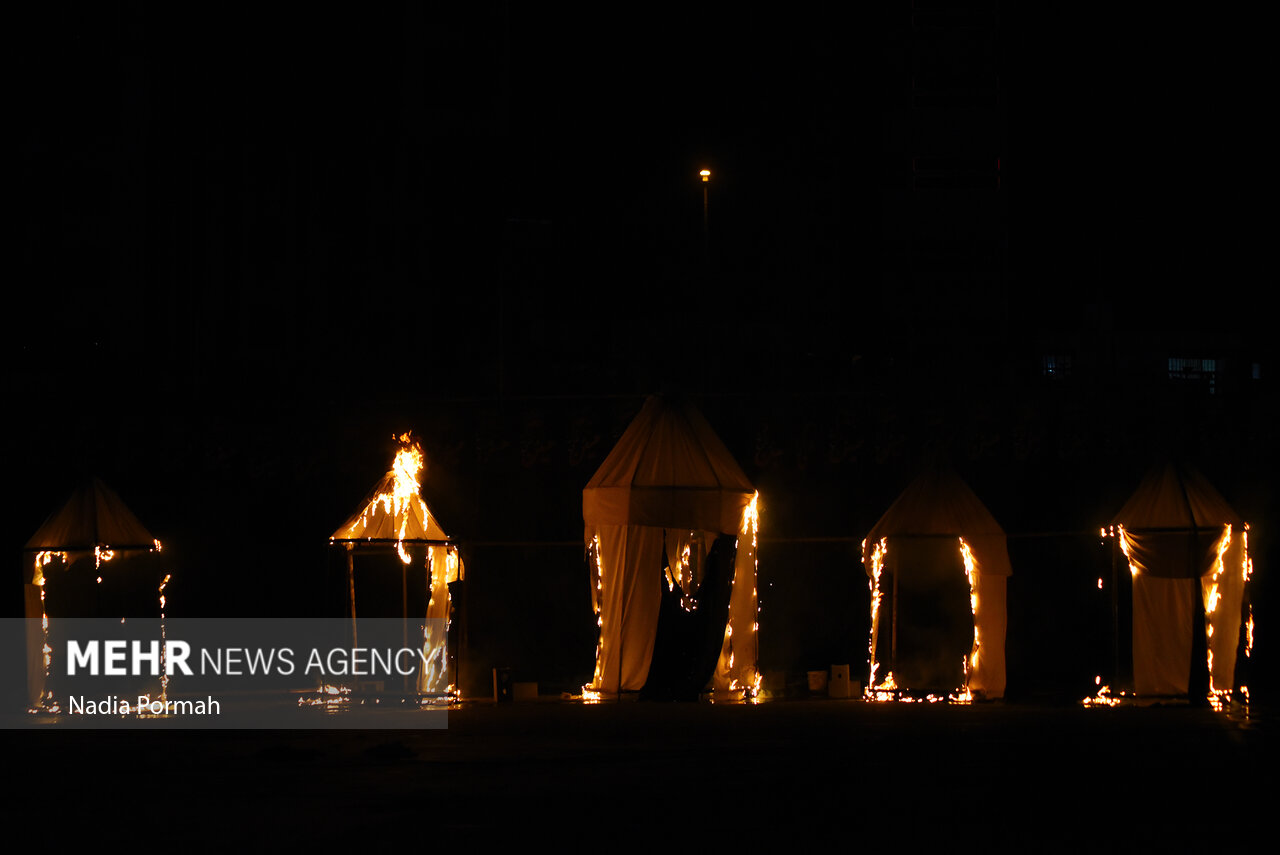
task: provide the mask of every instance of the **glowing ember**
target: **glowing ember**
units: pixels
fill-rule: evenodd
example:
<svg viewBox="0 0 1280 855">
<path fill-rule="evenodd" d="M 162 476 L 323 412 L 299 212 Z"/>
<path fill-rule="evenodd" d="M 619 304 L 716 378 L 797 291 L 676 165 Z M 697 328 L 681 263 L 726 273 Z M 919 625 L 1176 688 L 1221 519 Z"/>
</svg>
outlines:
<svg viewBox="0 0 1280 855">
<path fill-rule="evenodd" d="M 314 694 L 301 696 L 298 701 L 298 706 L 309 707 L 318 707 L 327 712 L 339 712 L 351 704 L 351 688 L 347 686 L 337 686 L 329 684 L 324 684 L 316 690 Z"/>
<path fill-rule="evenodd" d="M 161 651 L 161 701 L 166 703 L 167 709 L 167 688 L 169 680 L 167 669 L 167 649 L 165 619 L 166 598 L 164 592 L 171 579 L 171 574 L 167 574 L 158 589 L 159 597 L 161 629 L 161 641 L 160 645 Z M 159 541 L 156 541 L 158 550 Z"/>
<path fill-rule="evenodd" d="M 1114 707 L 1120 703 L 1120 699 L 1110 696 L 1110 687 L 1101 683 L 1100 675 L 1095 677 L 1095 684 L 1100 687 L 1095 695 L 1082 699 L 1081 704 L 1087 707 L 1096 706 Z"/>
<path fill-rule="evenodd" d="M 870 684 L 864 695 L 865 700 L 881 702 L 897 700 L 898 687 L 894 679 L 893 673 L 889 672 L 886 676 L 884 682 L 878 685 Z"/>
<path fill-rule="evenodd" d="M 103 546 L 95 545 L 94 549 L 95 565 L 95 569 L 100 568 L 101 564 L 114 559 L 114 552 L 108 546 Z"/>
</svg>

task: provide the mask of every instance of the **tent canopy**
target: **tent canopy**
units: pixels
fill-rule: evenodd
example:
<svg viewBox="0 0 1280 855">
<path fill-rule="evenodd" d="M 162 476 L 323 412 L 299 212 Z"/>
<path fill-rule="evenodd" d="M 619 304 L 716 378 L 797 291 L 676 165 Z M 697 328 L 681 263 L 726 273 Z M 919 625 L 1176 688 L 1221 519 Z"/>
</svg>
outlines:
<svg viewBox="0 0 1280 855">
<path fill-rule="evenodd" d="M 93 478 L 76 489 L 65 503 L 47 519 L 25 545 L 24 551 L 75 552 L 93 551 L 95 547 L 110 548 L 115 551 L 136 550 L 153 550 L 156 545 L 155 538 L 140 522 L 114 491 L 98 478 Z"/>
<path fill-rule="evenodd" d="M 740 531 L 744 512 L 756 491 L 734 458 L 700 413 L 688 402 L 657 396 L 650 397 L 583 491 L 583 515 L 588 531 L 600 525 L 638 525 L 731 533 Z"/>
<path fill-rule="evenodd" d="M 48 579 L 44 569 L 55 555 L 63 559 L 63 569 L 69 569 L 74 563 L 92 558 L 98 563 L 116 557 L 158 550 L 159 542 L 141 523 L 115 492 L 98 478 L 93 478 L 77 488 L 63 505 L 45 521 L 24 546 L 24 552 L 35 553 L 29 576 L 24 573 L 24 614 L 29 619 L 27 635 L 28 699 L 32 705 L 41 704 L 46 697 L 47 669 L 44 653 L 48 648 L 49 602 L 46 596 Z M 83 588 L 78 589 L 70 574 L 53 599 L 63 614 L 90 614 L 102 608 L 101 575 L 87 575 L 93 593 L 88 598 Z M 116 590 L 128 595 L 115 604 L 131 609 L 137 609 L 136 590 Z"/>
<path fill-rule="evenodd" d="M 1116 515 L 1114 522 L 1130 530 L 1161 530 L 1184 531 L 1221 527 L 1228 524 L 1239 527 L 1243 521 L 1207 480 L 1198 472 L 1191 468 L 1178 466 L 1170 462 L 1149 471 L 1135 492 Z"/>
<path fill-rule="evenodd" d="M 648 399 L 583 491 L 584 538 L 589 548 L 592 601 L 600 629 L 594 678 L 588 689 L 599 692 L 641 691 L 648 679 L 662 601 L 662 571 L 665 563 L 686 594 L 696 596 L 701 565 L 718 536 L 734 537 L 732 581 L 720 655 L 711 681 L 716 691 L 753 690 L 758 687 L 757 658 L 756 537 L 755 490 L 722 441 L 692 405 L 681 399 L 657 396 Z"/>
<path fill-rule="evenodd" d="M 888 666 L 903 679 L 901 685 L 907 689 L 948 688 L 963 680 L 966 688 L 989 698 L 1002 698 L 1005 688 L 1006 585 L 1011 571 L 1006 535 L 993 516 L 961 478 L 949 467 L 932 466 L 915 479 L 881 517 L 864 541 L 863 562 L 873 582 L 870 686 L 875 687 L 881 655 L 879 606 L 882 595 L 893 597 L 886 615 Z M 977 573 L 968 574 L 959 540 L 967 544 Z M 882 559 L 894 581 L 882 592 L 879 573 Z M 879 549 L 881 540 L 887 541 L 887 555 Z"/>
<path fill-rule="evenodd" d="M 1133 605 L 1133 672 L 1135 689 L 1139 695 L 1185 695 L 1189 692 L 1194 637 L 1201 627 L 1199 615 L 1204 612 L 1210 691 L 1233 689 L 1245 591 L 1250 567 L 1244 522 L 1202 475 L 1188 467 L 1167 463 L 1152 469 L 1113 520 L 1120 529 L 1119 543 L 1131 570 Z"/>
<path fill-rule="evenodd" d="M 356 511 L 330 535 L 330 540 L 340 542 L 422 542 L 442 544 L 450 540 L 429 509 L 421 494 L 421 476 L 425 466 L 425 456 L 419 443 L 413 439 L 410 432 L 397 437 L 398 447 L 391 467 L 377 483 Z"/>
<path fill-rule="evenodd" d="M 903 537 L 963 537 L 970 545 L 978 562 L 979 572 L 985 575 L 1011 576 L 1006 534 L 985 506 L 954 470 L 948 467 L 934 467 L 924 472 L 910 484 L 873 527 L 866 540 L 869 546 L 884 538 Z"/>
<path fill-rule="evenodd" d="M 399 445 L 390 470 L 381 478 L 356 512 L 332 533 L 330 542 L 346 545 L 349 602 L 354 644 L 358 638 L 353 551 L 364 544 L 384 545 L 394 543 L 401 561 L 402 587 L 402 615 L 407 619 L 409 612 L 407 574 L 414 557 L 404 548 L 406 544 L 425 544 L 424 566 L 428 599 L 423 630 L 422 663 L 416 681 L 417 690 L 426 693 L 446 692 L 450 685 L 447 642 L 451 605 L 450 583 L 462 580 L 465 571 L 455 543 L 448 537 L 421 495 L 421 479 L 425 458 L 420 445 L 406 433 L 398 437 Z"/>
<path fill-rule="evenodd" d="M 416 542 L 449 540 L 447 535 L 418 492 L 398 499 L 395 494 L 396 474 L 394 470 L 383 476 L 357 511 L 332 533 L 331 539 L 335 541 L 397 541 Z"/>
</svg>

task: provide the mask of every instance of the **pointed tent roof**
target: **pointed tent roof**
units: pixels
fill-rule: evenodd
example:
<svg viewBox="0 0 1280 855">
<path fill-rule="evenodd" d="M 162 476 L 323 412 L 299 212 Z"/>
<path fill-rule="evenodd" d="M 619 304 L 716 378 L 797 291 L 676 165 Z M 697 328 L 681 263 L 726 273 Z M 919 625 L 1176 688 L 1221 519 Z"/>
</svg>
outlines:
<svg viewBox="0 0 1280 855">
<path fill-rule="evenodd" d="M 383 498 L 394 493 L 394 473 L 388 472 L 378 483 L 358 510 L 331 534 L 331 540 L 420 541 L 446 541 L 448 537 L 419 494 L 396 505 L 396 501 Z M 404 523 L 404 535 L 400 537 L 400 527 Z"/>
<path fill-rule="evenodd" d="M 25 551 L 80 552 L 91 551 L 96 547 L 109 547 L 115 551 L 132 550 L 151 550 L 155 548 L 155 538 L 140 522 L 114 491 L 98 478 L 94 478 L 76 489 L 59 510 L 49 517 L 25 545 Z"/>
<path fill-rule="evenodd" d="M 331 541 L 378 541 L 445 542 L 448 537 L 422 497 L 417 475 L 421 465 L 421 448 L 415 443 L 409 444 L 407 440 L 390 469 L 379 481 L 355 513 L 332 533 Z M 419 468 L 409 471 L 403 468 L 404 453 L 412 454 L 417 451 Z"/>
<path fill-rule="evenodd" d="M 932 467 L 921 474 L 909 485 L 873 527 L 865 541 L 870 544 L 887 537 L 926 537 L 945 536 L 964 537 L 973 549 L 981 574 L 1011 575 L 1006 535 L 991 513 L 951 467 Z"/>
<path fill-rule="evenodd" d="M 702 415 L 689 402 L 661 396 L 650 396 L 583 491 L 583 516 L 587 525 L 638 525 L 732 532 L 740 529 L 743 514 L 756 489 Z"/>
<path fill-rule="evenodd" d="M 1164 530 L 1187 531 L 1200 528 L 1219 527 L 1228 524 L 1239 526 L 1243 521 L 1207 480 L 1196 470 L 1170 462 L 1149 471 L 1135 492 L 1116 515 L 1114 522 L 1132 530 Z"/>
</svg>

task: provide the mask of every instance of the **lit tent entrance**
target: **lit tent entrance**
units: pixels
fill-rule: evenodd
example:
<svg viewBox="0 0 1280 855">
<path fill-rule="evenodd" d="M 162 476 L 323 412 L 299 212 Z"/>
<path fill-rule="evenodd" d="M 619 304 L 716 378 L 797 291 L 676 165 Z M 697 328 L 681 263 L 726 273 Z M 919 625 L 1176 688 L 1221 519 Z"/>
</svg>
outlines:
<svg viewBox="0 0 1280 855">
<path fill-rule="evenodd" d="M 867 698 L 885 700 L 895 698 L 899 690 L 950 697 L 960 700 L 1003 698 L 1005 687 L 1006 588 L 1011 569 L 1005 532 L 969 487 L 950 468 L 933 468 L 920 475 L 894 502 L 863 541 L 863 559 L 871 590 L 870 671 Z"/>
<path fill-rule="evenodd" d="M 383 476 L 361 508 L 333 533 L 329 541 L 346 545 L 347 577 L 353 646 L 359 646 L 354 552 L 393 552 L 399 557 L 405 647 L 422 640 L 422 664 L 413 686 L 404 687 L 425 695 L 452 694 L 447 641 L 451 602 L 448 584 L 462 579 L 465 575 L 456 542 L 448 537 L 420 494 L 420 479 L 425 460 L 420 445 L 406 433 L 398 438 L 399 446 L 390 471 Z M 409 610 L 409 569 L 415 562 L 416 553 L 425 572 L 426 610 Z M 428 620 L 411 628 L 410 619 L 421 614 Z"/>
<path fill-rule="evenodd" d="M 24 607 L 27 625 L 28 700 L 32 707 L 48 707 L 54 701 L 47 682 L 54 645 L 49 645 L 50 623 L 60 617 L 164 617 L 165 589 L 170 577 L 137 565 L 136 556 L 159 552 L 161 545 L 110 487 L 96 477 L 77 488 L 63 505 L 44 522 L 23 548 L 32 571 L 24 585 Z M 159 610 L 155 610 L 153 596 L 158 598 Z M 121 564 L 132 564 L 124 571 Z"/>
<path fill-rule="evenodd" d="M 583 491 L 583 510 L 592 599 L 599 629 L 594 676 L 583 692 L 588 700 L 642 691 L 650 679 L 664 597 L 677 600 L 690 616 L 701 606 L 712 637 L 712 666 L 689 677 L 698 692 L 709 683 L 717 696 L 753 695 L 758 690 L 757 649 L 756 535 L 758 526 L 756 492 L 730 453 L 699 412 L 687 402 L 650 396 Z M 728 584 L 723 596 L 713 595 L 711 575 Z"/>
<path fill-rule="evenodd" d="M 1248 526 L 1204 477 L 1191 469 L 1169 464 L 1152 469 L 1116 516 L 1110 529 L 1102 533 L 1111 535 L 1127 561 L 1132 581 L 1132 657 L 1134 688 L 1139 696 L 1187 696 L 1193 664 L 1192 654 L 1199 618 L 1202 614 L 1210 699 L 1216 702 L 1233 690 L 1242 623 L 1246 624 L 1245 655 L 1251 653 L 1252 615 L 1243 618 L 1245 589 L 1253 568 L 1248 553 Z"/>
</svg>

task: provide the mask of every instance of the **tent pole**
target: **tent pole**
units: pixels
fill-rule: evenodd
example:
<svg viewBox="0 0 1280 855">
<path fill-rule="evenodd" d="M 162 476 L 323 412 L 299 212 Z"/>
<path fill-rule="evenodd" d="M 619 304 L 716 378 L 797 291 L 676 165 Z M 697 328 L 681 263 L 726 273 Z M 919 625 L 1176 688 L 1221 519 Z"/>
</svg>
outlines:
<svg viewBox="0 0 1280 855">
<path fill-rule="evenodd" d="M 457 586 L 462 600 L 461 619 L 458 634 L 458 651 L 453 655 L 454 671 L 454 679 L 453 683 L 455 691 L 460 699 L 460 685 L 458 679 L 461 655 L 465 650 L 465 646 L 467 642 L 468 613 L 468 598 L 465 584 Z M 459 548 L 455 553 L 457 558 L 459 569 L 459 580 L 465 583 L 465 571 Z M 449 617 L 451 618 L 452 608 L 451 604 Z M 445 627 L 449 625 L 448 620 Z"/>
<path fill-rule="evenodd" d="M 1120 671 L 1118 604 L 1118 568 L 1117 555 L 1118 545 L 1114 536 L 1111 540 L 1110 556 L 1111 560 L 1111 605 L 1113 632 L 1113 684 L 1119 687 Z"/>
<path fill-rule="evenodd" d="M 896 669 L 897 640 L 898 624 L 898 575 L 896 565 L 893 572 L 892 611 L 891 634 L 891 640 L 890 673 Z"/>
<path fill-rule="evenodd" d="M 402 649 L 408 648 L 407 635 L 407 617 L 408 613 L 407 604 L 407 571 L 408 565 L 402 561 L 401 565 L 402 573 Z M 403 690 L 407 692 L 409 685 L 409 675 L 404 675 L 402 681 Z"/>
<path fill-rule="evenodd" d="M 352 640 L 353 648 L 358 645 L 356 618 L 355 592 L 354 581 L 353 558 L 353 547 L 348 543 L 347 550 L 347 568 L 349 595 L 350 612 L 352 625 Z"/>
<path fill-rule="evenodd" d="M 622 691 L 621 687 L 623 678 L 622 674 L 624 661 L 623 656 L 625 649 L 625 623 L 626 587 L 624 583 L 620 588 L 621 597 L 619 599 L 620 606 L 619 621 L 619 634 L 617 692 L 615 703 L 620 704 Z M 624 542 L 622 567 L 626 566 L 627 544 L 626 538 L 624 534 Z M 620 578 L 620 582 L 624 581 Z"/>
<path fill-rule="evenodd" d="M 621 687 L 623 678 L 622 672 L 623 668 L 623 655 L 625 647 L 625 622 L 621 619 L 621 615 L 625 615 L 625 596 L 621 610 L 619 623 L 620 635 L 619 633 L 617 692 L 615 703 L 620 703 L 622 691 Z"/>
</svg>

